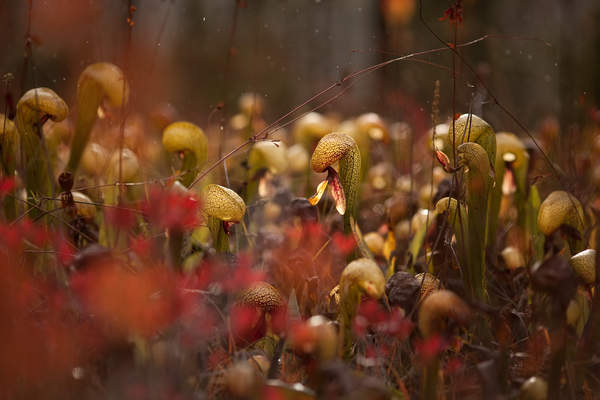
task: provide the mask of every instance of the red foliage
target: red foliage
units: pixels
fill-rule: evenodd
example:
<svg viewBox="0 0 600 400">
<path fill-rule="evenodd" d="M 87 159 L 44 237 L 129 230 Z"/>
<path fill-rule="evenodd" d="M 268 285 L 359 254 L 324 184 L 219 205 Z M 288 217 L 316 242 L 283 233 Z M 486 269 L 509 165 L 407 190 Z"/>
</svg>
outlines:
<svg viewBox="0 0 600 400">
<path fill-rule="evenodd" d="M 463 19 L 463 9 L 461 0 L 457 0 L 457 2 L 452 6 L 445 10 L 444 15 L 438 19 L 441 21 L 448 20 L 452 24 L 458 24 L 462 23 Z"/>
<path fill-rule="evenodd" d="M 291 325 L 289 331 L 289 340 L 293 348 L 309 353 L 314 351 L 315 344 L 317 339 L 316 331 L 310 327 L 305 323 L 301 321 L 294 321 Z"/>
<path fill-rule="evenodd" d="M 182 309 L 181 322 L 184 327 L 181 333 L 179 340 L 180 345 L 184 348 L 188 348 L 192 349 L 196 348 L 205 340 L 215 333 L 219 333 L 217 324 L 218 322 L 216 313 L 204 304 L 198 299 L 199 295 L 188 294 L 182 298 Z"/>
<path fill-rule="evenodd" d="M 277 387 L 269 386 L 264 386 L 260 397 L 266 400 L 286 400 L 287 398 L 283 390 Z"/>
<path fill-rule="evenodd" d="M 439 355 L 446 347 L 446 343 L 440 335 L 435 335 L 422 340 L 415 340 L 414 349 L 415 347 L 415 353 L 422 363 L 427 364 Z"/>
<path fill-rule="evenodd" d="M 349 254 L 353 251 L 356 246 L 356 242 L 353 235 L 345 235 L 340 232 L 335 232 L 332 238 L 333 243 L 338 250 L 345 256 Z"/>
<path fill-rule="evenodd" d="M 354 331 L 357 336 L 364 336 L 368 327 L 370 327 L 378 333 L 394 337 L 400 340 L 406 340 L 409 336 L 414 326 L 410 320 L 404 317 L 404 312 L 399 308 L 394 308 L 390 313 L 386 312 L 380 304 L 373 300 L 367 300 L 361 304 L 354 322 Z"/>
<path fill-rule="evenodd" d="M 135 221 L 135 211 L 122 207 L 108 207 L 104 209 L 104 215 L 106 224 L 124 230 L 129 230 L 134 227 Z"/>
<path fill-rule="evenodd" d="M 214 369 L 216 368 L 228 358 L 227 352 L 223 349 L 223 348 L 219 347 L 212 351 L 211 351 L 208 357 L 208 363 L 209 369 L 213 370 Z"/>
<path fill-rule="evenodd" d="M 237 267 L 231 272 L 227 272 L 228 276 L 222 278 L 222 285 L 223 289 L 229 292 L 237 292 L 250 286 L 254 283 L 265 279 L 266 275 L 265 271 L 261 271 L 250 268 L 251 260 L 250 256 L 247 254 L 243 254 L 238 258 Z"/>
<path fill-rule="evenodd" d="M 50 237 L 48 230 L 44 226 L 40 225 L 35 225 L 28 219 L 23 219 L 21 223 L 18 225 L 20 230 L 20 235 L 22 239 L 31 242 L 35 246 L 41 248 L 47 245 L 49 241 Z"/>
<path fill-rule="evenodd" d="M 57 260 L 64 266 L 68 266 L 72 262 L 75 255 L 75 249 L 63 235 L 55 235 L 54 242 L 54 247 L 56 252 Z"/>
<path fill-rule="evenodd" d="M 266 325 L 263 312 L 259 308 L 237 304 L 231 308 L 230 312 L 231 330 L 233 335 L 238 343 L 247 344 L 255 341 L 263 337 L 266 331 Z"/>
<path fill-rule="evenodd" d="M 450 357 L 446 362 L 444 369 L 444 371 L 446 375 L 454 375 L 460 372 L 463 368 L 463 363 L 461 359 L 457 357 Z"/>
<path fill-rule="evenodd" d="M 7 177 L 9 178 L 4 178 L 0 179 L 0 199 L 7 195 L 9 193 L 13 191 L 15 187 L 15 181 L 14 177 Z"/>
<path fill-rule="evenodd" d="M 132 272 L 115 261 L 93 266 L 81 274 L 74 277 L 72 281 L 73 289 L 83 301 L 87 309 L 109 332 L 119 335 L 134 333 L 145 336 L 150 335 L 164 328 L 178 316 L 180 306 L 176 292 L 175 277 L 168 269 L 159 267 L 148 268 L 137 272 Z"/>
<path fill-rule="evenodd" d="M 278 335 L 282 335 L 283 333 L 287 331 L 288 325 L 289 320 L 288 319 L 287 307 L 282 307 L 271 314 L 271 328 L 273 332 Z"/>
<path fill-rule="evenodd" d="M 142 204 L 141 208 L 151 224 L 160 229 L 189 230 L 198 225 L 200 221 L 199 216 L 200 202 L 194 195 L 184 194 L 171 190 L 166 190 L 159 187 L 155 187 L 151 189 L 148 200 Z"/>
<path fill-rule="evenodd" d="M 204 262 L 196 268 L 192 274 L 185 275 L 183 279 L 182 286 L 186 288 L 197 289 L 201 290 L 206 289 L 213 280 L 215 274 L 214 269 L 217 269 L 212 263 L 208 262 Z"/>
<path fill-rule="evenodd" d="M 53 286 L 45 286 L 28 273 L 29 269 L 15 263 L 19 253 L 14 253 L 17 248 L 7 250 L 0 253 L 0 273 L 3 277 L 0 283 L 0 398 L 10 398 L 35 396 L 35 392 L 51 382 L 57 382 L 70 374 L 71 369 L 89 357 L 97 336 L 87 323 L 76 318 L 69 306 L 66 295 Z M 12 232 L 17 232 L 19 227 L 13 227 Z"/>
<path fill-rule="evenodd" d="M 153 243 L 152 239 L 142 236 L 137 236 L 130 239 L 130 248 L 136 255 L 142 259 L 147 259 L 152 257 Z"/>
</svg>

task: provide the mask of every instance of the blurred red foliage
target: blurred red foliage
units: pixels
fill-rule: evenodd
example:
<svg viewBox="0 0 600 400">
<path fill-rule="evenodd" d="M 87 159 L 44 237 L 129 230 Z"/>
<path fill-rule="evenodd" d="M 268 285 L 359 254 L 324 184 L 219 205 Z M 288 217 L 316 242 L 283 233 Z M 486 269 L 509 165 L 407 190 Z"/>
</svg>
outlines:
<svg viewBox="0 0 600 400">
<path fill-rule="evenodd" d="M 152 225 L 160 229 L 187 230 L 191 229 L 200 223 L 199 216 L 200 202 L 194 195 L 180 193 L 173 190 L 167 190 L 157 187 L 153 187 L 150 191 L 148 198 L 140 207 Z"/>
<path fill-rule="evenodd" d="M 72 281 L 73 290 L 78 294 L 88 311 L 108 332 L 118 336 L 132 334 L 147 336 L 167 327 L 179 315 L 180 305 L 176 291 L 175 276 L 169 269 L 159 266 L 151 267 L 138 271 L 133 271 L 115 260 L 95 265 L 74 277 Z"/>
<path fill-rule="evenodd" d="M 7 195 L 9 193 L 13 191 L 15 187 L 15 180 L 12 176 L 8 178 L 1 178 L 0 181 L 0 199 Z"/>
<path fill-rule="evenodd" d="M 111 226 L 127 231 L 133 228 L 135 221 L 136 216 L 134 211 L 130 209 L 123 207 L 108 207 L 104 209 L 104 215 L 106 223 Z"/>
<path fill-rule="evenodd" d="M 236 342 L 243 344 L 251 343 L 264 336 L 266 329 L 266 325 L 263 312 L 258 308 L 239 304 L 237 304 L 231 307 L 230 314 L 231 327 L 232 335 L 236 338 Z"/>
<path fill-rule="evenodd" d="M 0 398 L 12 398 L 32 396 L 36 389 L 59 381 L 69 374 L 72 368 L 93 354 L 92 350 L 98 347 L 98 336 L 85 319 L 80 320 L 69 307 L 69 300 L 65 292 L 53 285 L 34 278 L 31 267 L 16 262 L 22 257 L 21 246 L 10 246 L 25 238 L 24 232 L 34 238 L 45 237 L 44 232 L 26 223 L 9 227 L 0 225 L 0 229 L 9 236 L 0 234 L 2 246 L 0 250 L 0 273 L 4 277 L 0 282 Z"/>
<path fill-rule="evenodd" d="M 247 253 L 241 253 L 237 260 L 235 268 L 232 270 L 225 266 L 221 270 L 222 276 L 220 280 L 222 286 L 225 291 L 233 293 L 238 292 L 243 289 L 250 287 L 253 283 L 265 280 L 266 274 L 264 271 L 257 270 L 250 267 L 252 260 L 251 255 Z"/>
<path fill-rule="evenodd" d="M 361 337 L 365 335 L 369 327 L 376 332 L 386 335 L 394 337 L 400 340 L 405 340 L 409 337 L 414 325 L 408 318 L 405 318 L 403 310 L 399 308 L 394 308 L 391 312 L 387 312 L 377 301 L 369 299 L 361 303 L 356 317 L 354 321 L 354 331 L 357 336 Z"/>
<path fill-rule="evenodd" d="M 345 235 L 340 232 L 334 232 L 332 239 L 333 243 L 338 250 L 345 256 L 349 254 L 353 251 L 356 246 L 356 242 L 353 235 Z"/>
<path fill-rule="evenodd" d="M 447 346 L 443 338 L 439 335 L 431 335 L 433 336 L 423 339 L 416 339 L 414 345 L 416 355 L 423 364 L 427 364 L 434 360 Z"/>
</svg>

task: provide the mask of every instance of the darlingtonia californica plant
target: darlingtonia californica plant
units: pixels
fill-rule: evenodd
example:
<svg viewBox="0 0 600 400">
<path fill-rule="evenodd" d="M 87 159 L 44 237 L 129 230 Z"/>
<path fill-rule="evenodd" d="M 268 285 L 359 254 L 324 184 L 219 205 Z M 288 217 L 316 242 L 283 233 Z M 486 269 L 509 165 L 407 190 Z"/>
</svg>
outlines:
<svg viewBox="0 0 600 400">
<path fill-rule="evenodd" d="M 128 183 L 135 182 L 140 176 L 140 163 L 136 154 L 131 150 L 127 148 L 123 148 L 120 152 L 118 151 L 113 154 L 108 163 L 105 177 L 107 184 Z M 108 186 L 103 189 L 104 199 L 107 204 L 114 205 L 118 204 L 118 196 L 121 191 L 128 196 L 130 200 L 135 200 L 136 194 L 139 188 L 133 186 L 126 189 L 119 186 Z"/>
<path fill-rule="evenodd" d="M 237 193 L 230 189 L 216 184 L 209 184 L 202 191 L 204 210 L 207 216 L 207 223 L 213 238 L 213 245 L 218 252 L 225 252 L 229 250 L 229 244 L 228 237 L 229 229 L 232 224 L 240 222 L 243 218 L 246 211 L 246 206 L 244 201 Z"/>
<path fill-rule="evenodd" d="M 351 232 L 350 219 L 355 215 L 357 205 L 361 166 L 360 152 L 354 140 L 348 135 L 341 133 L 332 133 L 323 137 L 316 146 L 311 159 L 311 168 L 318 173 L 327 171 L 328 177 L 318 185 L 316 194 L 308 200 L 315 206 L 320 200 L 328 185 L 331 184 L 331 191 L 336 203 L 336 208 L 339 213 L 344 216 L 344 227 L 346 232 Z M 339 161 L 339 175 L 332 166 Z"/>
<path fill-rule="evenodd" d="M 17 130 L 13 122 L 8 118 L 4 114 L 0 113 L 0 137 L 2 141 L 2 155 L 1 153 L 2 170 L 6 177 L 14 174 L 16 165 L 16 159 L 18 152 L 18 135 Z"/>
<path fill-rule="evenodd" d="M 485 260 L 487 231 L 488 227 L 488 210 L 489 196 L 493 181 L 491 166 L 487 151 L 480 145 L 473 142 L 468 142 L 460 145 L 457 150 L 458 168 L 464 169 L 464 182 L 466 190 L 466 207 L 459 205 L 457 200 L 449 198 L 440 199 L 436 205 L 436 213 L 448 213 L 448 221 L 457 238 L 458 257 L 463 271 L 463 279 L 469 296 L 482 300 L 487 298 L 485 287 L 485 273 L 486 265 Z"/>
<path fill-rule="evenodd" d="M 246 199 L 250 202 L 255 198 L 256 194 L 262 197 L 268 193 L 268 180 L 270 175 L 276 175 L 284 173 L 288 168 L 288 160 L 287 149 L 284 143 L 268 141 L 261 141 L 254 144 L 248 156 L 248 185 Z"/>
<path fill-rule="evenodd" d="M 584 231 L 584 216 L 582 207 L 578 199 L 566 191 L 554 191 L 546 197 L 540 206 L 537 221 L 539 230 L 545 235 L 549 236 L 560 228 L 566 231 L 567 241 L 572 254 L 582 251 L 584 247 L 583 235 Z"/>
<path fill-rule="evenodd" d="M 578 253 L 571 257 L 570 263 L 574 270 L 577 275 L 587 284 L 591 284 L 595 283 L 596 279 L 596 270 L 595 266 L 596 256 L 596 250 L 592 249 L 587 249 Z"/>
<path fill-rule="evenodd" d="M 105 169 L 107 163 L 109 159 L 109 155 L 107 150 L 101 145 L 97 143 L 90 143 L 86 148 L 83 154 L 81 161 L 81 166 L 84 172 L 92 177 L 99 177 Z"/>
<path fill-rule="evenodd" d="M 354 120 L 343 122 L 336 130 L 350 135 L 355 141 L 360 151 L 361 159 L 361 178 L 365 176 L 367 170 L 370 165 L 371 161 L 370 155 L 373 142 L 389 142 L 389 131 L 387 126 L 381 117 L 377 113 L 370 112 L 361 115 Z"/>
<path fill-rule="evenodd" d="M 322 114 L 315 112 L 310 112 L 298 120 L 295 125 L 293 134 L 296 142 L 304 146 L 308 151 L 312 151 L 314 144 L 319 140 L 332 131 L 334 124 L 324 116 Z"/>
<path fill-rule="evenodd" d="M 200 167 L 204 164 L 207 158 L 207 139 L 202 129 L 190 122 L 181 121 L 172 123 L 165 128 L 163 132 L 162 142 L 163 146 L 168 152 L 180 154 L 182 157 L 180 179 L 184 186 L 189 187 L 194 180 Z"/>
<path fill-rule="evenodd" d="M 20 162 L 20 169 L 25 179 L 26 188 L 30 194 L 35 193 L 46 195 L 51 194 L 53 187 L 52 164 L 46 147 L 42 140 L 42 125 L 49 119 L 56 121 L 62 121 L 67 117 L 69 109 L 66 103 L 52 90 L 48 88 L 38 88 L 27 91 L 21 98 L 17 104 L 16 124 L 20 137 L 20 142 L 23 158 Z"/>
<path fill-rule="evenodd" d="M 1 163 L 2 171 L 4 176 L 9 177 L 13 176 L 15 172 L 18 152 L 19 138 L 15 124 L 3 114 L 0 113 L 0 139 L 2 144 Z M 14 219 L 16 215 L 16 208 L 15 199 L 8 197 L 3 200 L 3 206 L 6 217 L 10 220 Z"/>
<path fill-rule="evenodd" d="M 468 142 L 459 146 L 457 153 L 459 166 L 465 167 L 466 200 L 468 207 L 467 229 L 468 233 L 468 252 L 466 271 L 469 294 L 475 298 L 482 300 L 487 298 L 485 287 L 485 273 L 486 265 L 485 260 L 489 193 L 492 185 L 491 169 L 488 154 L 483 147 L 476 143 Z"/>
<path fill-rule="evenodd" d="M 466 303 L 456 294 L 447 290 L 436 290 L 424 299 L 419 309 L 418 322 L 418 326 L 421 333 L 426 340 L 434 335 L 439 335 L 445 340 L 449 339 L 453 328 L 464 326 L 467 324 L 470 318 L 470 310 Z M 436 355 L 426 365 L 422 380 L 422 398 L 427 399 L 436 399 L 439 376 L 439 362 L 440 356 Z"/>
<path fill-rule="evenodd" d="M 514 194 L 519 213 L 519 218 L 520 222 L 524 217 L 524 204 L 526 200 L 526 182 L 529 160 L 529 156 L 524 145 L 518 137 L 511 133 L 502 132 L 496 135 L 497 152 L 494 165 L 496 184 L 492 190 L 490 205 L 490 217 L 488 235 L 488 245 L 493 246 L 495 241 L 499 211 L 502 197 Z M 521 223 L 520 226 L 525 225 Z"/>
<path fill-rule="evenodd" d="M 348 353 L 352 344 L 352 323 L 356 314 L 356 310 L 361 301 L 361 297 L 364 295 L 376 300 L 382 296 L 385 290 L 385 278 L 380 268 L 373 260 L 366 258 L 360 258 L 349 263 L 343 271 L 339 281 L 340 299 L 340 321 L 344 335 L 344 344 L 345 352 Z"/>
<path fill-rule="evenodd" d="M 496 136 L 492 127 L 484 120 L 474 114 L 463 114 L 449 126 L 448 134 L 439 138 L 440 143 L 448 154 L 434 147 L 438 160 L 447 172 L 454 172 L 463 167 L 466 192 L 467 218 L 467 227 L 463 226 L 465 243 L 462 263 L 465 270 L 463 274 L 470 296 L 480 299 L 486 299 L 485 286 L 485 257 L 486 247 L 495 241 L 495 237 L 498 214 L 494 204 L 495 192 L 500 190 L 499 185 L 495 184 L 494 165 L 496 161 Z M 455 166 L 453 163 L 455 154 L 457 158 Z"/>
<path fill-rule="evenodd" d="M 123 200 L 134 201 L 138 199 L 142 188 L 136 185 L 128 186 L 121 185 L 121 183 L 129 183 L 137 181 L 140 175 L 140 164 L 137 155 L 131 150 L 127 148 L 123 148 L 120 152 L 118 151 L 113 154 L 108 163 L 104 178 L 107 184 L 101 188 L 105 204 L 111 206 L 115 206 Z M 100 243 L 104 245 L 124 245 L 124 235 L 117 235 L 116 227 L 108 224 L 106 218 L 103 218 L 100 230 Z M 120 244 L 116 242 L 118 237 L 120 241 Z"/>
<path fill-rule="evenodd" d="M 452 161 L 454 156 L 453 145 L 457 151 L 459 146 L 464 143 L 471 142 L 476 143 L 483 147 L 487 154 L 491 165 L 495 164 L 496 156 L 496 136 L 494 130 L 486 121 L 474 114 L 462 114 L 458 119 L 454 121 L 454 128 L 452 123 L 448 124 L 449 128 L 447 137 L 444 135 L 443 140 L 447 141 L 444 147 L 449 149 L 448 156 Z"/>
<path fill-rule="evenodd" d="M 92 128 L 98 116 L 98 108 L 105 102 L 112 107 L 117 108 L 123 107 L 127 103 L 129 94 L 129 88 L 123 73 L 120 68 L 110 63 L 102 62 L 88 65 L 80 75 L 77 85 L 77 115 L 73 140 L 71 146 L 71 151 L 66 170 L 72 173 L 76 172 L 84 150 L 89 140 Z"/>
</svg>

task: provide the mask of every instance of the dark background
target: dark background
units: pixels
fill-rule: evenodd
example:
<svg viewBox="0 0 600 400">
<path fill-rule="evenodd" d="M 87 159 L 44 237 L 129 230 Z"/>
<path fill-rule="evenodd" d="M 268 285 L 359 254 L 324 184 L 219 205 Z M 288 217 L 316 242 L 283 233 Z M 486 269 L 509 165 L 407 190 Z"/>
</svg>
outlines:
<svg viewBox="0 0 600 400">
<path fill-rule="evenodd" d="M 226 117 L 234 113 L 240 92 L 254 91 L 265 98 L 267 123 L 347 74 L 396 56 L 442 46 L 419 18 L 419 2 L 412 0 L 388 0 L 405 12 L 400 23 L 387 23 L 381 2 L 374 0 L 210 0 L 139 0 L 130 2 L 136 7 L 131 30 L 127 23 L 129 2 L 116 0 L 2 0 L 0 4 L 0 41 L 3 52 L 0 62 L 0 74 L 12 73 L 13 79 L 2 86 L 6 97 L 18 99 L 24 90 L 37 86 L 49 86 L 73 105 L 77 76 L 87 64 L 97 61 L 112 61 L 125 69 L 133 87 L 132 108 L 143 111 L 162 101 L 170 102 L 187 118 L 204 126 L 211 109 L 222 102 Z M 600 2 L 596 0 L 506 0 L 500 1 L 464 0 L 464 21 L 458 28 L 458 42 L 465 42 L 487 35 L 493 36 L 460 51 L 470 64 L 482 75 L 498 99 L 528 127 L 534 129 L 544 116 L 553 115 L 560 121 L 563 134 L 592 117 L 599 118 L 597 108 L 600 103 Z M 431 101 L 435 79 L 441 82 L 441 112 L 444 118 L 452 114 L 452 55 L 445 51 L 387 66 L 363 78 L 328 108 L 347 116 L 369 111 L 379 112 L 390 120 L 407 120 L 419 134 L 430 126 Z M 456 112 L 479 111 L 499 130 L 517 130 L 515 125 L 489 98 L 465 67 L 458 65 Z M 452 41 L 452 27 L 448 20 L 440 20 L 452 1 L 424 0 L 423 18 L 443 40 Z M 25 60 L 28 25 L 32 56 Z"/>
</svg>

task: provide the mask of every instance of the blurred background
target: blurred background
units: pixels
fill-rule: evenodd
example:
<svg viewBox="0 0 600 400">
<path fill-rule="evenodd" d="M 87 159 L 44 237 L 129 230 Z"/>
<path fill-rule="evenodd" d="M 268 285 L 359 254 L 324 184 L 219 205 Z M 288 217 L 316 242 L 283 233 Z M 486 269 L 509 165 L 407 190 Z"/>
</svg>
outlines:
<svg viewBox="0 0 600 400">
<path fill-rule="evenodd" d="M 453 41 L 453 26 L 443 13 L 456 2 L 447 0 L 423 0 L 421 20 L 418 0 L 133 0 L 4 0 L 0 2 L 0 35 L 4 49 L 0 62 L 3 78 L 4 106 L 8 111 L 24 91 L 35 86 L 50 86 L 70 104 L 74 103 L 77 77 L 88 63 L 107 60 L 123 67 L 133 87 L 131 109 L 144 112 L 161 102 L 171 103 L 183 117 L 206 127 L 210 112 L 219 107 L 218 117 L 224 122 L 236 112 L 240 93 L 255 92 L 265 100 L 265 119 L 269 123 L 340 78 L 382 61 L 414 52 L 444 47 L 428 29 L 425 23 L 444 41 Z M 591 118 L 600 118 L 597 108 L 600 103 L 600 2 L 596 0 L 511 0 L 499 1 L 463 0 L 463 21 L 458 25 L 457 40 L 460 44 L 481 38 L 478 42 L 459 50 L 490 87 L 496 98 L 532 130 L 549 116 L 560 124 L 563 144 L 568 144 L 568 134 Z M 440 81 L 440 108 L 443 119 L 452 115 L 452 55 L 446 49 L 412 59 L 394 63 L 352 81 L 352 87 L 322 110 L 348 116 L 374 110 L 389 120 L 405 120 L 419 136 L 431 127 L 431 100 L 436 79 Z M 521 133 L 479 85 L 472 72 L 457 63 L 456 113 L 472 111 L 482 114 L 497 130 L 513 130 Z M 307 105 L 306 111 L 329 98 L 325 96 Z"/>
</svg>

